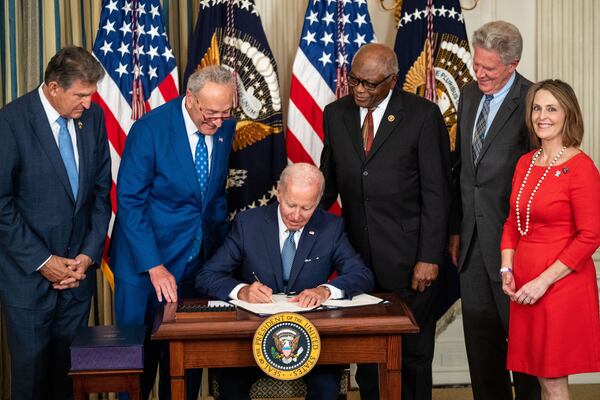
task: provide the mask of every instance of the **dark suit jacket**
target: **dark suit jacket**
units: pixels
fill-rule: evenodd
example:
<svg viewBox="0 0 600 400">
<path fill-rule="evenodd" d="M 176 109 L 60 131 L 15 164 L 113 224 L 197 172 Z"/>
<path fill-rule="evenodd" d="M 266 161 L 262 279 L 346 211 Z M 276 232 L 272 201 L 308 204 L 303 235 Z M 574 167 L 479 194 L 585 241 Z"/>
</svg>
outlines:
<svg viewBox="0 0 600 400">
<path fill-rule="evenodd" d="M 179 283 L 196 240 L 202 240 L 204 254 L 200 255 L 209 257 L 222 242 L 229 228 L 226 194 L 227 165 L 235 128 L 235 121 L 225 121 L 219 130 L 214 134 L 209 181 L 204 202 L 201 195 L 182 112 L 182 97 L 178 97 L 147 114 L 133 125 L 128 136 L 119 171 L 117 190 L 118 202 L 118 214 L 111 242 L 111 263 L 116 277 L 130 284 L 150 289 L 151 285 L 147 270 L 163 263 Z M 201 224 L 203 237 L 197 237 Z M 145 305 L 146 299 L 140 299 Z"/>
<path fill-rule="evenodd" d="M 240 283 L 251 283 L 255 281 L 254 274 L 275 293 L 284 292 L 277 212 L 278 202 L 268 206 L 249 210 L 237 215 L 232 228 L 223 245 L 198 273 L 196 280 L 196 289 L 204 294 L 224 300 L 228 298 L 229 293 Z M 303 229 L 293 264 L 287 290 L 297 292 L 326 283 L 345 291 L 347 298 L 373 290 L 373 276 L 349 242 L 344 231 L 343 220 L 318 208 Z M 327 279 L 335 269 L 339 275 L 327 283 Z"/>
<path fill-rule="evenodd" d="M 459 163 L 454 169 L 453 173 L 459 176 L 458 183 L 459 187 L 456 191 L 460 196 L 458 204 L 462 203 L 462 222 L 452 224 L 460 227 L 461 244 L 460 249 L 459 269 L 462 268 L 475 231 L 477 233 L 486 267 L 491 277 L 500 281 L 498 270 L 500 266 L 500 242 L 503 225 L 508 215 L 513 173 L 518 159 L 531 148 L 529 134 L 524 122 L 525 116 L 525 96 L 532 83 L 517 73 L 513 84 L 496 115 L 485 138 L 477 167 L 473 165 L 471 144 L 477 110 L 483 94 L 479 89 L 476 82 L 472 82 L 465 86 L 460 97 L 458 113 L 458 147 Z M 454 210 L 453 219 L 460 221 L 460 210 Z"/>
<path fill-rule="evenodd" d="M 449 146 L 448 135 L 437 106 L 429 101 L 396 88 L 393 92 L 381 123 L 375 136 L 371 152 L 365 157 L 362 146 L 360 113 L 351 96 L 347 96 L 328 105 L 324 112 L 324 147 L 321 158 L 321 169 L 326 179 L 325 192 L 321 202 L 322 207 L 329 208 L 340 194 L 343 213 L 350 241 L 374 272 L 380 286 L 387 289 L 398 291 L 410 286 L 413 268 L 417 260 L 439 264 L 443 261 L 447 238 L 447 221 L 449 205 Z"/>
<path fill-rule="evenodd" d="M 96 263 L 100 263 L 111 211 L 109 192 L 111 184 L 110 157 L 102 110 L 94 102 L 75 123 L 79 160 L 79 188 L 77 200 L 73 198 L 68 176 L 38 93 L 37 89 L 5 106 L 0 112 L 0 297 L 3 304 L 32 309 L 46 309 L 53 306 L 57 296 L 51 285 L 36 269 L 52 254 L 71 258 L 83 253 L 91 257 Z M 79 287 L 71 290 L 76 297 L 82 300 L 91 297 L 95 284 L 94 272 L 90 269 L 85 280 L 81 282 Z"/>
</svg>

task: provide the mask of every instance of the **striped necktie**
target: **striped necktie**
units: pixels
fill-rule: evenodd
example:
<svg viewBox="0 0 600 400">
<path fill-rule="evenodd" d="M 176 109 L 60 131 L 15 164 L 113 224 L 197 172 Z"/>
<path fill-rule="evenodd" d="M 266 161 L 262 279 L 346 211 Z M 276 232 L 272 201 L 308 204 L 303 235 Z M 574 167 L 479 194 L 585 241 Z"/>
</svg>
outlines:
<svg viewBox="0 0 600 400">
<path fill-rule="evenodd" d="M 493 95 L 485 95 L 485 100 L 482 108 L 476 123 L 476 128 L 473 136 L 472 145 L 472 153 L 474 165 L 477 165 L 479 156 L 482 148 L 486 133 L 488 114 L 489 116 L 490 103 L 493 98 Z"/>
</svg>

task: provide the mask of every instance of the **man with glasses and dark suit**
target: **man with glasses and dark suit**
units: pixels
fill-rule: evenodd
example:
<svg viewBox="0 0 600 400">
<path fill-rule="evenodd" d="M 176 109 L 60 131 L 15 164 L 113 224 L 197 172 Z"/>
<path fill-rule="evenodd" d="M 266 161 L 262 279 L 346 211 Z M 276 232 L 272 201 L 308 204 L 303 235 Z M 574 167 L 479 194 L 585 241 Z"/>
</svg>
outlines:
<svg viewBox="0 0 600 400">
<path fill-rule="evenodd" d="M 194 277 L 202 265 L 221 244 L 229 229 L 226 196 L 227 165 L 236 123 L 231 119 L 234 89 L 231 73 L 220 66 L 210 66 L 195 72 L 188 80 L 186 95 L 173 100 L 147 114 L 133 125 L 129 134 L 121 162 L 117 184 L 118 215 L 112 239 L 111 263 L 115 276 L 115 301 L 117 325 L 146 324 L 152 326 L 154 311 L 163 301 L 175 302 L 181 297 L 193 297 L 195 293 L 193 285 Z M 170 397 L 167 346 L 148 341 L 146 346 L 143 382 L 143 398 L 147 399 L 156 375 L 156 367 L 160 357 L 161 371 L 160 399 Z M 196 398 L 199 385 L 198 371 L 192 371 L 193 377 L 186 373 L 189 398 Z"/>
<path fill-rule="evenodd" d="M 434 351 L 435 316 L 434 307 L 438 286 L 437 282 L 438 266 L 443 260 L 447 237 L 447 222 L 449 206 L 449 149 L 448 136 L 438 106 L 424 99 L 396 88 L 398 65 L 393 49 L 380 44 L 367 44 L 360 49 L 353 60 L 348 81 L 353 93 L 328 105 L 324 112 L 324 147 L 321 157 L 321 168 L 326 180 L 325 190 L 321 202 L 322 207 L 329 208 L 339 196 L 350 242 L 373 271 L 376 278 L 375 291 L 394 291 L 409 305 L 420 327 L 420 333 L 403 337 L 402 398 L 410 400 L 431 400 L 432 376 L 431 364 Z M 357 375 L 362 399 L 379 399 L 377 365 L 359 365 Z"/>
</svg>

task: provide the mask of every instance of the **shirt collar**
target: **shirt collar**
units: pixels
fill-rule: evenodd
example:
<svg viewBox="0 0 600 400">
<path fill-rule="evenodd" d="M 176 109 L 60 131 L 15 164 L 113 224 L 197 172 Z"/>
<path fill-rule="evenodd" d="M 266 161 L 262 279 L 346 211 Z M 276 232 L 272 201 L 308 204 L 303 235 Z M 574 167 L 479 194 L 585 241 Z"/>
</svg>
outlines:
<svg viewBox="0 0 600 400">
<path fill-rule="evenodd" d="M 186 96 L 183 96 L 182 103 L 182 111 L 186 132 L 188 136 L 192 136 L 196 134 L 199 131 L 192 119 L 185 105 Z"/>
<path fill-rule="evenodd" d="M 61 116 L 59 113 L 50 103 L 45 94 L 43 90 L 44 85 L 43 83 L 39 86 L 38 91 L 43 108 L 50 124 L 51 127 L 57 120 Z"/>
</svg>

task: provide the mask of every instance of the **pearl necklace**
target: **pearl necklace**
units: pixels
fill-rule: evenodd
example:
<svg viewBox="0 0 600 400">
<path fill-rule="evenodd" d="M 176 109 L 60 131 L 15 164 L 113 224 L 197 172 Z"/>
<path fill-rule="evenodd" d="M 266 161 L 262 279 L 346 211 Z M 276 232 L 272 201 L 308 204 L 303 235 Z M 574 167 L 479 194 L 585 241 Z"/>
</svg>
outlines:
<svg viewBox="0 0 600 400">
<path fill-rule="evenodd" d="M 556 163 L 566 149 L 564 145 L 548 166 L 538 181 L 531 193 L 526 208 L 525 228 L 524 231 L 521 227 L 520 211 L 519 204 L 522 192 L 526 184 L 532 169 L 537 159 L 543 151 L 541 148 L 533 155 L 532 160 L 527 171 L 516 198 L 516 212 L 518 232 L 524 237 L 528 232 L 529 228 L 531 205 L 534 197 L 542 182 L 550 170 Z"/>
</svg>

